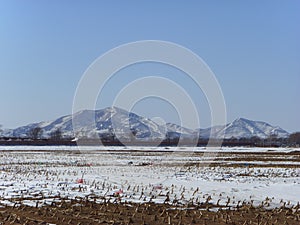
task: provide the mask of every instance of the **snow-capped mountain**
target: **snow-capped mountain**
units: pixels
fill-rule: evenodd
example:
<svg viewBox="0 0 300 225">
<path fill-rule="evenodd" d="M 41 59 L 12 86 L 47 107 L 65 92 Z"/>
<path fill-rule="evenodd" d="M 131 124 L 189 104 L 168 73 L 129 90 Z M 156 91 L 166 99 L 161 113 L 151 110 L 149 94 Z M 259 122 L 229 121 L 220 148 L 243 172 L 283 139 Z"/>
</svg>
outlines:
<svg viewBox="0 0 300 225">
<path fill-rule="evenodd" d="M 196 130 L 190 129 L 180 126 L 176 124 L 168 123 L 166 123 L 167 130 L 168 132 L 168 136 L 171 138 L 179 138 L 181 136 L 188 138 L 194 138 L 199 136 L 199 132 Z"/>
<path fill-rule="evenodd" d="M 224 126 L 218 126 L 206 129 L 200 131 L 200 135 L 203 137 L 208 138 L 211 131 L 212 129 L 212 137 L 217 138 L 222 138 L 223 134 L 225 134 L 225 138 L 228 139 L 233 137 L 236 138 L 248 138 L 256 136 L 257 137 L 262 138 L 266 138 L 271 136 L 269 135 L 275 135 L 278 137 L 288 137 L 289 133 L 281 128 L 277 126 L 273 126 L 265 122 L 258 121 L 254 121 L 242 118 L 239 118 L 228 124 Z"/>
<path fill-rule="evenodd" d="M 28 133 L 35 127 L 40 127 L 43 131 L 43 137 L 50 137 L 52 133 L 59 129 L 62 133 L 64 137 L 77 137 L 86 137 L 90 138 L 97 137 L 100 135 L 115 134 L 119 139 L 128 139 L 134 133 L 136 138 L 148 140 L 151 139 L 163 139 L 167 136 L 171 138 L 176 138 L 181 136 L 185 137 L 194 138 L 199 136 L 203 138 L 209 138 L 210 136 L 214 138 L 222 138 L 222 133 L 225 132 L 225 138 L 240 138 L 245 137 L 247 138 L 255 136 L 262 138 L 266 138 L 272 135 L 276 135 L 279 137 L 286 137 L 290 134 L 279 127 L 275 127 L 265 122 L 255 121 L 240 118 L 226 125 L 217 126 L 205 129 L 194 130 L 182 127 L 178 125 L 170 123 L 163 124 L 159 124 L 149 119 L 116 107 L 110 107 L 100 110 L 84 110 L 74 114 L 74 119 L 72 122 L 72 115 L 64 116 L 52 121 L 36 123 L 31 124 L 14 129 L 2 131 L 2 136 L 13 137 L 28 137 Z"/>
<path fill-rule="evenodd" d="M 99 110 L 84 110 L 74 114 L 74 121 L 72 121 L 72 115 L 63 116 L 53 121 L 36 123 L 31 124 L 17 128 L 6 133 L 12 134 L 15 137 L 27 137 L 30 130 L 31 130 L 35 127 L 40 127 L 43 131 L 43 137 L 48 137 L 59 128 L 65 137 L 74 137 L 76 132 L 76 136 L 82 136 L 92 138 L 102 134 L 114 132 L 120 138 L 128 138 L 132 131 L 135 131 L 137 138 L 165 138 L 165 133 L 163 127 L 149 119 L 116 107 L 110 107 Z M 74 124 L 74 130 L 72 129 Z"/>
</svg>

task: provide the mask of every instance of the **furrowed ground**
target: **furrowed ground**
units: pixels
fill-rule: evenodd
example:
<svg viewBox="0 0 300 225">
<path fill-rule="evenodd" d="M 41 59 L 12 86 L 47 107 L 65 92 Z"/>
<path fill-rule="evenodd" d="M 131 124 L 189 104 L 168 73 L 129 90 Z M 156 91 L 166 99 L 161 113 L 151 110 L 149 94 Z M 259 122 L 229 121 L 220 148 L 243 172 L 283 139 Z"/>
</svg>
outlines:
<svg viewBox="0 0 300 225">
<path fill-rule="evenodd" d="M 175 207 L 164 204 L 145 203 L 139 204 L 121 204 L 107 203 L 97 204 L 87 201 L 73 201 L 68 203 L 66 202 L 61 203 L 56 206 L 46 206 L 39 208 L 24 206 L 7 207 L 0 209 L 0 219 L 3 225 L 14 224 L 24 224 L 28 225 L 41 224 L 103 224 L 135 224 L 139 225 L 144 224 L 154 225 L 159 224 L 214 224 L 218 225 L 233 224 L 293 224 L 298 225 L 300 222 L 300 212 L 295 208 L 290 209 L 286 208 L 282 208 L 270 210 L 266 210 L 262 208 L 245 205 L 235 210 L 222 210 L 222 207 L 217 211 L 209 211 L 209 208 L 214 206 L 188 207 L 189 208 Z"/>
<path fill-rule="evenodd" d="M 0 149 L 0 220 L 2 224 L 300 224 L 299 206 L 300 186 L 300 158 L 299 149 L 272 149 L 228 148 L 220 150 L 216 150 L 201 148 L 191 151 L 188 147 L 176 148 L 161 148 L 93 149 L 79 151 L 74 148 L 62 149 L 28 149 L 21 146 L 16 149 Z"/>
</svg>

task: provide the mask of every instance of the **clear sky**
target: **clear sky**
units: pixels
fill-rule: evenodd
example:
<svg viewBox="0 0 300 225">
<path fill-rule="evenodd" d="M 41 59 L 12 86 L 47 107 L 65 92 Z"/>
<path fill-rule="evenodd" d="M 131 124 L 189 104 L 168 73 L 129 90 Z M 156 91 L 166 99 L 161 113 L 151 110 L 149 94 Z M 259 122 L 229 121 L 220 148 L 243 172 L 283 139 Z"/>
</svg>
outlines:
<svg viewBox="0 0 300 225">
<path fill-rule="evenodd" d="M 107 51 L 119 45 L 134 41 L 154 39 L 174 42 L 190 49 L 201 57 L 209 66 L 216 76 L 222 88 L 227 106 L 228 122 L 240 117 L 268 122 L 274 125 L 278 125 L 290 132 L 300 131 L 300 100 L 300 1 L 158 1 L 63 1 L 59 0 L 47 1 L 30 1 L 0 0 L 0 105 L 0 124 L 7 128 L 12 128 L 30 123 L 53 119 L 71 113 L 74 94 L 78 83 L 85 70 L 95 59 Z M 98 99 L 98 107 L 102 108 L 110 105 L 115 95 L 126 83 L 144 75 L 161 75 L 174 80 L 188 90 L 201 114 L 201 124 L 204 128 L 210 125 L 210 114 L 203 94 L 192 85 L 189 79 L 183 79 L 181 73 L 172 68 L 147 63 L 133 68 L 126 68 L 115 75 Z M 178 122 L 178 116 L 170 105 L 157 99 L 146 99 L 135 106 L 134 111 L 150 118 L 159 116 L 170 122 Z"/>
</svg>

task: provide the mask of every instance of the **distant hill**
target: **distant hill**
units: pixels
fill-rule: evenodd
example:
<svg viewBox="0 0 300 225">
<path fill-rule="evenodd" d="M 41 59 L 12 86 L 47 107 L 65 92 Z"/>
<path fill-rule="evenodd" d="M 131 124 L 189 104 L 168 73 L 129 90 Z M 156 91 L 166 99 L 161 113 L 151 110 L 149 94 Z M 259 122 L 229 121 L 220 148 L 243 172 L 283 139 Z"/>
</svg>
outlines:
<svg viewBox="0 0 300 225">
<path fill-rule="evenodd" d="M 205 129 L 200 129 L 194 130 L 182 127 L 178 125 L 170 123 L 163 125 L 158 124 L 149 119 L 116 107 L 108 107 L 108 108 L 97 110 L 84 110 L 74 114 L 75 124 L 75 132 L 81 136 L 91 138 L 106 134 L 115 133 L 120 138 L 129 138 L 134 130 L 136 138 L 148 140 L 155 139 L 163 139 L 167 136 L 171 138 L 174 138 L 182 136 L 188 138 L 194 138 L 200 136 L 203 138 L 210 138 L 210 132 L 213 138 L 222 138 L 222 132 L 225 132 L 225 138 L 240 138 L 244 137 L 247 138 L 255 136 L 262 138 L 266 138 L 273 134 L 279 137 L 287 137 L 290 133 L 277 126 L 273 126 L 267 123 L 258 121 L 252 121 L 244 118 L 240 118 L 226 125 L 217 126 Z M 40 127 L 43 131 L 43 137 L 47 138 L 59 128 L 65 137 L 74 137 L 72 115 L 67 115 L 52 121 L 35 123 L 9 130 L 5 130 L 2 132 L 2 136 L 11 137 L 27 137 L 30 130 L 36 127 Z M 93 118 L 95 118 L 95 125 L 93 122 Z"/>
<path fill-rule="evenodd" d="M 222 136 L 223 131 L 226 139 L 233 138 L 231 137 L 238 138 L 250 138 L 255 136 L 261 138 L 266 138 L 270 136 L 271 135 L 275 135 L 278 137 L 288 137 L 289 133 L 281 128 L 277 126 L 273 126 L 265 122 L 258 121 L 254 121 L 242 118 L 239 118 L 228 124 L 224 126 L 218 126 L 211 128 L 200 130 L 201 137 L 202 136 L 206 138 L 209 137 L 210 132 L 212 131 L 212 137 L 217 138 L 221 138 Z"/>
</svg>

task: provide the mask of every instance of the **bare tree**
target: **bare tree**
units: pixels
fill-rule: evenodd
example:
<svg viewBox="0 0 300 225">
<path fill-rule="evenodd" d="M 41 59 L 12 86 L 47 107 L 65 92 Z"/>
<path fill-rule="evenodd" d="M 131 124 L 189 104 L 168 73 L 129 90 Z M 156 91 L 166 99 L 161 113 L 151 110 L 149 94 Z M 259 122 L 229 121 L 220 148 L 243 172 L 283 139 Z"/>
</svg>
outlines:
<svg viewBox="0 0 300 225">
<path fill-rule="evenodd" d="M 135 128 L 131 128 L 130 131 L 130 135 L 129 133 L 130 138 L 130 142 L 134 142 L 136 139 L 137 133 L 138 133 L 136 129 Z"/>
<path fill-rule="evenodd" d="M 60 128 L 56 129 L 55 131 L 51 132 L 50 137 L 51 139 L 57 141 L 62 139 L 62 132 Z"/>
<path fill-rule="evenodd" d="M 298 144 L 299 146 L 300 142 L 300 132 L 298 132 L 290 134 L 289 139 L 288 139 L 290 144 Z"/>
<path fill-rule="evenodd" d="M 109 139 L 113 142 L 114 142 L 116 137 L 115 134 L 114 130 L 111 126 L 108 130 Z"/>
<path fill-rule="evenodd" d="M 28 135 L 31 139 L 35 140 L 40 139 L 43 133 L 43 130 L 39 127 L 36 127 L 32 128 L 30 131 L 29 129 Z"/>
<path fill-rule="evenodd" d="M 261 139 L 257 136 L 252 136 L 250 139 L 251 144 L 257 144 L 261 143 Z"/>
</svg>

